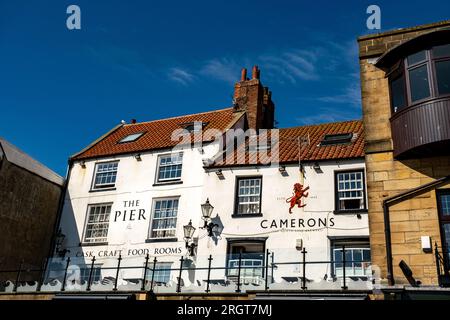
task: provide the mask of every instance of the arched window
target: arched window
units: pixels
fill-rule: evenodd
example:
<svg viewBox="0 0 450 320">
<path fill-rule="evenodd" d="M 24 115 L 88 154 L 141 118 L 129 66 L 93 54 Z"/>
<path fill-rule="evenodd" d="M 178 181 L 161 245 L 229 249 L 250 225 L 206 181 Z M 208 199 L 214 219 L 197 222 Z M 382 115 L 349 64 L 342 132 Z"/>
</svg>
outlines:
<svg viewBox="0 0 450 320">
<path fill-rule="evenodd" d="M 394 113 L 398 112 L 407 107 L 419 104 L 434 99 L 446 96 L 450 96 L 450 44 L 442 44 L 420 50 L 408 55 L 392 67 L 388 74 L 390 87 L 392 109 Z"/>
</svg>

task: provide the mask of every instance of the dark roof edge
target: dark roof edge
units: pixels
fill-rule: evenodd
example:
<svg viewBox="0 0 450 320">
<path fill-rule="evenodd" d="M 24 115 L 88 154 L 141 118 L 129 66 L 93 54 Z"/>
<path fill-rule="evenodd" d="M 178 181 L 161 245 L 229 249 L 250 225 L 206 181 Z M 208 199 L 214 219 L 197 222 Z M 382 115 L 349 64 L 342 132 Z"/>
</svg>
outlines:
<svg viewBox="0 0 450 320">
<path fill-rule="evenodd" d="M 444 26 L 450 26 L 450 20 L 444 20 L 438 22 L 420 25 L 418 26 L 402 28 L 373 34 L 365 35 L 358 37 L 357 40 L 358 42 L 378 38 L 400 34 L 411 32 L 415 32 L 415 31 L 431 29 Z"/>
<path fill-rule="evenodd" d="M 106 133 L 101 136 L 95 140 L 86 147 L 85 148 L 69 157 L 69 161 L 71 161 L 75 158 L 79 156 L 90 149 L 98 143 L 116 131 L 124 125 L 122 124 L 118 124 L 120 125 L 117 125 Z"/>
<path fill-rule="evenodd" d="M 234 168 L 253 167 L 269 167 L 272 165 L 270 164 L 263 164 L 249 163 L 245 163 L 243 164 L 239 164 L 219 165 L 203 166 L 204 170 L 211 169 L 230 169 Z M 341 158 L 319 159 L 310 159 L 300 161 L 303 163 L 324 162 L 331 161 L 336 161 L 340 160 L 347 161 L 351 160 L 360 159 L 364 160 L 366 156 L 362 155 L 364 156 L 346 157 Z M 281 165 L 285 165 L 298 164 L 298 160 L 291 160 L 287 161 L 283 161 L 274 164 Z"/>
</svg>

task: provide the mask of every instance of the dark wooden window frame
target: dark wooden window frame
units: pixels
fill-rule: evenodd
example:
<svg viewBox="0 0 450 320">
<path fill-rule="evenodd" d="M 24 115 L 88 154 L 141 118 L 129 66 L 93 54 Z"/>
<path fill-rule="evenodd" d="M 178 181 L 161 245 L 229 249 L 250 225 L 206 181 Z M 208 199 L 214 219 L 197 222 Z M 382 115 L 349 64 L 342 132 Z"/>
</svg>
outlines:
<svg viewBox="0 0 450 320">
<path fill-rule="evenodd" d="M 418 105 L 440 99 L 450 97 L 450 94 L 439 94 L 438 90 L 437 75 L 435 66 L 437 62 L 450 60 L 450 56 L 441 57 L 437 58 L 433 56 L 433 48 L 440 45 L 438 44 L 431 46 L 425 46 L 420 50 L 416 52 L 425 51 L 426 53 L 426 59 L 412 65 L 408 65 L 407 59 L 409 55 L 403 58 L 398 62 L 395 65 L 390 72 L 388 72 L 386 76 L 389 80 L 389 89 L 391 109 L 392 116 L 393 115 L 410 108 Z M 410 71 L 422 66 L 426 64 L 428 71 L 428 82 L 430 93 L 429 97 L 412 102 L 410 79 Z M 405 97 L 406 105 L 396 112 L 394 111 L 392 89 L 392 82 L 400 77 L 402 74 L 404 77 Z"/>
<path fill-rule="evenodd" d="M 235 181 L 235 188 L 234 203 L 234 207 L 233 211 L 232 218 L 245 218 L 256 217 L 260 217 L 263 215 L 262 212 L 262 196 L 263 180 L 263 176 L 261 175 L 250 175 L 248 176 L 236 176 Z M 239 182 L 240 180 L 251 179 L 256 179 L 259 178 L 261 182 L 260 188 L 260 192 L 259 211 L 261 212 L 256 213 L 252 213 L 246 214 L 238 213 L 238 202 Z"/>
<path fill-rule="evenodd" d="M 450 216 L 444 216 L 442 212 L 441 200 L 441 196 L 444 195 L 450 195 L 450 188 L 446 189 L 437 189 L 436 192 L 437 208 L 438 212 L 439 226 L 441 237 L 441 241 L 442 255 L 444 259 L 446 269 L 450 269 L 450 260 L 449 262 L 448 255 L 444 252 L 450 250 L 450 248 L 445 248 L 447 247 L 445 239 L 445 232 L 444 227 L 443 229 L 444 224 L 450 224 Z"/>
<path fill-rule="evenodd" d="M 367 193 L 366 186 L 365 173 L 365 169 L 363 168 L 356 168 L 358 169 L 340 170 L 335 170 L 334 173 L 334 178 L 335 208 L 334 213 L 337 214 L 351 214 L 366 213 L 368 212 L 366 195 Z M 351 173 L 353 172 L 362 172 L 363 195 L 364 208 L 362 209 L 350 210 L 343 210 L 339 209 L 338 185 L 337 175 L 343 173 Z"/>
</svg>

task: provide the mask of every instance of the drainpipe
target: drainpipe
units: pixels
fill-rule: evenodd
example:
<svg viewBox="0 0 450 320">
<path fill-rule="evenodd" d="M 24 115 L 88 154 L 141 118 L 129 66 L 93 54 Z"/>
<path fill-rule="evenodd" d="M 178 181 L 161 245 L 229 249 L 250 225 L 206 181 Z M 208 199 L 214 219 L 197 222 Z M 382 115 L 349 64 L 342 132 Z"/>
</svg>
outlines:
<svg viewBox="0 0 450 320">
<path fill-rule="evenodd" d="M 392 244 L 391 241 L 390 216 L 389 207 L 396 204 L 400 203 L 417 195 L 421 193 L 429 191 L 435 189 L 444 184 L 450 181 L 450 175 L 445 177 L 438 179 L 434 181 L 420 186 L 406 191 L 394 196 L 388 198 L 384 200 L 382 204 L 384 217 L 384 225 L 386 248 L 387 276 L 389 285 L 391 286 L 395 285 L 395 282 L 393 272 Z"/>
<path fill-rule="evenodd" d="M 384 199 L 383 204 L 384 223 L 385 239 L 386 246 L 387 268 L 387 276 L 389 285 L 391 286 L 395 285 L 395 282 L 393 274 L 392 248 L 391 245 L 391 237 L 390 222 L 389 207 L 385 200 Z"/>
</svg>

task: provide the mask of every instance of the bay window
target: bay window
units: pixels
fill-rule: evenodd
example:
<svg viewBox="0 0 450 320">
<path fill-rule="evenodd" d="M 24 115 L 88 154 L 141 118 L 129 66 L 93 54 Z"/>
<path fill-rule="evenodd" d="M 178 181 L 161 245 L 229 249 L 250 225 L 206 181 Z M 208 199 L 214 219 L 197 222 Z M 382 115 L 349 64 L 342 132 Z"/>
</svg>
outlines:
<svg viewBox="0 0 450 320">
<path fill-rule="evenodd" d="M 397 63 L 389 72 L 389 79 L 391 102 L 393 113 L 399 112 L 406 107 L 430 100 L 450 95 L 450 44 L 446 44 L 426 48 L 420 51 L 411 54 Z"/>
</svg>

